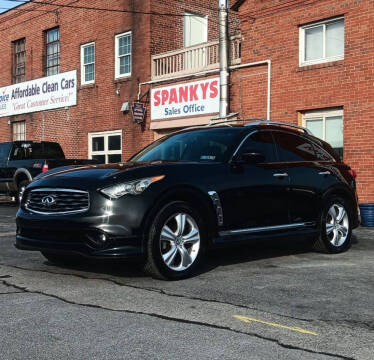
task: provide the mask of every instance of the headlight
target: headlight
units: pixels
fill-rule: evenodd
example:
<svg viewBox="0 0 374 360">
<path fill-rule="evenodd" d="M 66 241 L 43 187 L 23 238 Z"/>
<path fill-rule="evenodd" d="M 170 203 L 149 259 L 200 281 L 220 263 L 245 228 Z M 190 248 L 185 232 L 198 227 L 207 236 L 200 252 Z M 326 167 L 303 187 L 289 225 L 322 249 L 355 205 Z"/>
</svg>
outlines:
<svg viewBox="0 0 374 360">
<path fill-rule="evenodd" d="M 132 182 L 121 183 L 99 190 L 101 192 L 111 199 L 117 199 L 127 194 L 137 195 L 142 193 L 146 189 L 153 183 L 163 179 L 166 176 L 162 175 L 158 176 L 131 181 Z"/>
</svg>

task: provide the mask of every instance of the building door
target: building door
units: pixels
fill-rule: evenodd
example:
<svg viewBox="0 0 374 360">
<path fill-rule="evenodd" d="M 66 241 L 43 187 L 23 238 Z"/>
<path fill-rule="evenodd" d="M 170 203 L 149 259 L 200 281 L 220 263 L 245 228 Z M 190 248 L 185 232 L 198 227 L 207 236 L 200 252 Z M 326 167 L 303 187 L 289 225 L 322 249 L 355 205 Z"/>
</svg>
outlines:
<svg viewBox="0 0 374 360">
<path fill-rule="evenodd" d="M 196 45 L 207 42 L 208 36 L 208 21 L 207 16 L 185 12 L 184 25 L 184 47 L 188 47 Z"/>
<path fill-rule="evenodd" d="M 189 47 L 204 43 L 208 41 L 208 20 L 207 16 L 185 12 L 184 21 L 184 47 Z M 205 66 L 207 62 L 206 59 L 206 49 L 196 49 L 185 52 L 185 60 L 184 58 L 185 69 L 190 69 L 194 67 L 199 68 L 197 67 Z"/>
</svg>

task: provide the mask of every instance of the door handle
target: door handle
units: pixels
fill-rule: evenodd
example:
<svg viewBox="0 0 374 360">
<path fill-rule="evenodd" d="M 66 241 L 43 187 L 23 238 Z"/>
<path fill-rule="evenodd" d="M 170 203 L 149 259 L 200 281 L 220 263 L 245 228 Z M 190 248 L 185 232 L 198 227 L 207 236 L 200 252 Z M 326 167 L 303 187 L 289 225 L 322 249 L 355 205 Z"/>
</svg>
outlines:
<svg viewBox="0 0 374 360">
<path fill-rule="evenodd" d="M 276 173 L 272 175 L 275 177 L 278 178 L 288 177 L 288 174 L 286 173 Z"/>
<path fill-rule="evenodd" d="M 319 172 L 319 175 L 330 175 L 330 171 L 325 171 L 323 172 Z"/>
</svg>

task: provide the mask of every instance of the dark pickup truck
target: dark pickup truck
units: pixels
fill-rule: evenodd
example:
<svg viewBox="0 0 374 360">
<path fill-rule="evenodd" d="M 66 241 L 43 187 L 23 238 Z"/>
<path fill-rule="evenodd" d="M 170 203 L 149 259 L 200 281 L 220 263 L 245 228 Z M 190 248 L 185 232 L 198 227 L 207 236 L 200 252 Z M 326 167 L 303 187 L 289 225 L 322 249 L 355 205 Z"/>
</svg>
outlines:
<svg viewBox="0 0 374 360">
<path fill-rule="evenodd" d="M 11 142 L 0 143 L 0 195 L 14 196 L 19 201 L 25 188 L 33 179 L 36 176 L 51 169 L 71 165 L 80 165 L 98 163 L 94 160 L 66 159 L 61 146 L 57 143 L 51 142 L 17 141 Z"/>
</svg>

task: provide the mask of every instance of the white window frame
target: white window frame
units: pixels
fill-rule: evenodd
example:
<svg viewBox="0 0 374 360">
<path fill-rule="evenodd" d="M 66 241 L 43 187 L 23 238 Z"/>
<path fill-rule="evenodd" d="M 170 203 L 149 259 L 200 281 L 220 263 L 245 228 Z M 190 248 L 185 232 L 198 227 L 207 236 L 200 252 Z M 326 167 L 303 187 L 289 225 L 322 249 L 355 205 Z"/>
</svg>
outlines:
<svg viewBox="0 0 374 360">
<path fill-rule="evenodd" d="M 26 140 L 26 121 L 24 120 L 22 121 L 20 121 L 12 122 L 12 137 L 13 141 L 22 141 Z M 23 132 L 17 132 L 16 129 L 18 127 L 23 127 Z M 19 136 L 20 135 L 22 136 Z"/>
<path fill-rule="evenodd" d="M 84 85 L 91 84 L 95 83 L 96 74 L 96 49 L 95 42 L 92 42 L 88 43 L 81 45 L 81 85 Z M 92 62 L 87 64 L 84 63 L 84 49 L 88 47 L 93 45 L 94 49 L 94 62 L 92 63 Z M 93 64 L 94 65 L 94 79 L 89 81 L 85 81 L 85 75 L 86 75 L 85 71 L 85 67 L 86 65 L 90 65 Z"/>
<path fill-rule="evenodd" d="M 344 40 L 345 38 L 345 25 L 344 16 L 339 17 L 327 20 L 317 22 L 299 27 L 299 67 L 330 62 L 334 61 L 343 60 L 345 51 L 345 43 L 343 49 L 343 53 L 342 55 L 326 57 L 326 25 L 343 19 L 344 25 Z M 323 25 L 323 58 L 306 61 L 305 58 L 305 30 Z"/>
<path fill-rule="evenodd" d="M 342 109 L 328 109 L 324 110 L 320 110 L 312 111 L 307 112 L 302 115 L 302 121 L 303 127 L 307 128 L 306 127 L 306 121 L 321 120 L 322 118 L 322 130 L 323 136 L 322 141 L 323 139 L 325 142 L 326 137 L 326 118 L 331 117 L 341 116 L 342 117 L 343 125 L 344 127 L 344 110 Z M 343 133 L 343 149 L 344 147 L 344 131 Z"/>
<path fill-rule="evenodd" d="M 108 164 L 108 155 L 121 155 L 121 159 L 122 157 L 122 141 L 123 137 L 122 134 L 122 130 L 112 130 L 114 131 L 96 132 L 92 133 L 88 133 L 88 155 L 89 159 L 92 159 L 94 155 L 104 155 L 105 157 L 105 163 Z M 108 150 L 109 140 L 108 142 L 109 136 L 113 136 L 114 135 L 120 135 L 121 137 L 121 149 L 119 150 Z M 93 151 L 92 146 L 92 140 L 96 137 L 104 137 L 104 150 L 102 151 Z"/>
<path fill-rule="evenodd" d="M 132 41 L 132 33 L 133 32 L 129 31 L 128 32 L 122 33 L 115 36 L 115 79 L 117 79 L 131 76 L 132 66 L 132 48 L 133 50 Z M 120 74 L 120 66 L 119 45 L 119 39 L 125 36 L 130 36 L 131 52 L 125 55 L 130 55 L 130 73 Z M 126 56 L 124 55 L 123 55 L 121 56 Z"/>
</svg>

